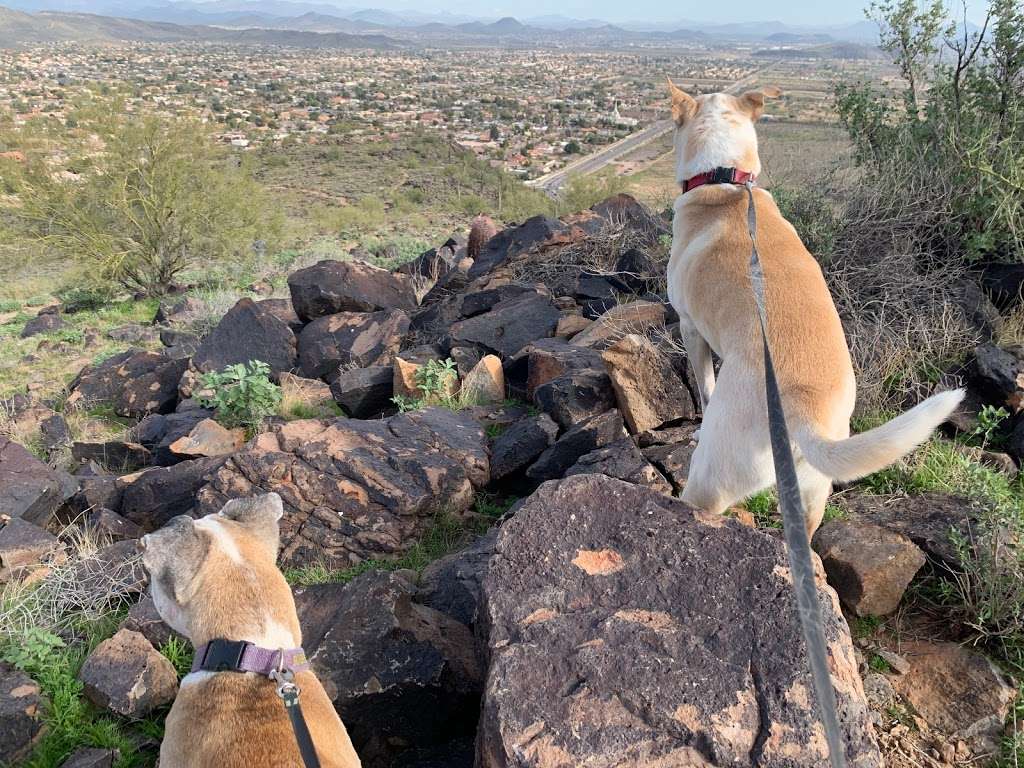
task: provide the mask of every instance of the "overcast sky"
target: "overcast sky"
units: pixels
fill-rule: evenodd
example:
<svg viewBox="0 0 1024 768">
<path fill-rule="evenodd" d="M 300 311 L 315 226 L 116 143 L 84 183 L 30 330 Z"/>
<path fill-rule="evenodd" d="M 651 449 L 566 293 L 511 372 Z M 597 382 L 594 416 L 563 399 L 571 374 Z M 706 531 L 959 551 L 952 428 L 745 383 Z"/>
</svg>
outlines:
<svg viewBox="0 0 1024 768">
<path fill-rule="evenodd" d="M 327 0 L 338 5 L 353 7 L 376 7 L 394 10 L 406 9 L 432 12 L 441 11 L 478 16 L 511 16 L 522 17 L 551 14 L 582 18 L 598 18 L 610 21 L 675 21 L 683 19 L 723 23 L 768 20 L 777 20 L 794 24 L 829 24 L 862 20 L 866 0 L 732 0 L 729 4 L 710 3 L 705 0 L 590 0 L 500 0 L 490 3 L 481 3 L 470 0 L 387 0 L 355 2 L 343 0 Z M 974 21 L 984 4 L 984 0 L 969 0 L 969 17 Z M 955 1 L 959 13 L 960 2 Z"/>
</svg>

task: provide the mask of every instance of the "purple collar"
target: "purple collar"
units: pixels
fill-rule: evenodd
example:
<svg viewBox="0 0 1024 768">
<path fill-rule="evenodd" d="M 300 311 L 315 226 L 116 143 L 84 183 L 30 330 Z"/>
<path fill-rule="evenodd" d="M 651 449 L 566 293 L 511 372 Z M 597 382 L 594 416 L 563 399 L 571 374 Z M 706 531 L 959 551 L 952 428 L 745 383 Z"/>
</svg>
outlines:
<svg viewBox="0 0 1024 768">
<path fill-rule="evenodd" d="M 232 641 L 221 639 L 215 639 L 196 649 L 191 670 L 193 672 L 203 671 L 216 672 L 221 671 L 252 672 L 269 678 L 276 671 L 286 671 L 294 673 L 309 670 L 309 664 L 302 648 L 288 649 L 268 649 L 259 647 L 245 641 Z"/>
</svg>

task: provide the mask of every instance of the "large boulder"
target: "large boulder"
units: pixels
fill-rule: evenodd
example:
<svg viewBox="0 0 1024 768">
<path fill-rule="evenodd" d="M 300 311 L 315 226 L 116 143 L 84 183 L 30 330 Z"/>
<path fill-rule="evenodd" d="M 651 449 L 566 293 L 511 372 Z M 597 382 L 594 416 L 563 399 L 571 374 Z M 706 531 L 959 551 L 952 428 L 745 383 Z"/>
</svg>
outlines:
<svg viewBox="0 0 1024 768">
<path fill-rule="evenodd" d="M 618 410 L 612 410 L 586 420 L 568 430 L 540 455 L 536 462 L 526 471 L 527 476 L 536 480 L 547 480 L 559 478 L 585 454 L 611 444 L 623 436 L 623 422 Z"/>
<path fill-rule="evenodd" d="M 289 372 L 296 367 L 296 339 L 291 327 L 274 312 L 272 308 L 248 298 L 242 298 L 224 316 L 214 329 L 205 337 L 192 358 L 193 367 L 202 372 L 216 371 L 230 365 L 259 361 L 266 363 L 274 373 Z"/>
<path fill-rule="evenodd" d="M 629 334 L 643 334 L 650 329 L 664 328 L 666 321 L 666 312 L 663 304 L 647 301 L 633 301 L 612 308 L 600 316 L 586 329 L 574 336 L 571 342 L 573 345 L 597 349 L 602 349 L 613 344 L 617 340 Z"/>
<path fill-rule="evenodd" d="M 437 610 L 472 629 L 476 626 L 479 616 L 480 591 L 484 573 L 493 552 L 499 528 L 495 527 L 468 546 L 459 551 L 438 559 L 426 567 L 421 574 L 416 593 L 417 602 Z"/>
<path fill-rule="evenodd" d="M 437 512 L 444 510 L 457 515 L 469 509 L 477 490 L 490 480 L 484 431 L 470 415 L 433 407 L 373 422 L 348 419 L 295 421 L 279 426 L 208 474 L 197 496 L 200 513 L 217 512 L 228 499 L 272 491 L 280 493 L 286 505 L 281 525 L 284 563 L 297 566 L 322 561 L 334 567 L 346 567 L 369 558 L 396 556 L 407 550 L 430 526 Z"/>
<path fill-rule="evenodd" d="M 117 480 L 117 486 L 120 491 L 119 511 L 122 516 L 146 531 L 152 531 L 161 527 L 175 516 L 192 512 L 196 502 L 196 493 L 204 486 L 208 477 L 218 469 L 225 460 L 222 456 L 182 462 L 166 468 L 152 468 Z"/>
<path fill-rule="evenodd" d="M 82 370 L 69 386 L 70 392 L 68 403 L 88 407 L 104 404 L 111 406 L 117 414 L 132 418 L 142 418 L 151 413 L 168 413 L 174 410 L 178 399 L 178 384 L 188 365 L 188 360 L 175 360 L 161 354 L 146 351 L 128 350 Z"/>
<path fill-rule="evenodd" d="M 30 755 L 34 746 L 43 733 L 43 699 L 39 685 L 18 669 L 0 660 L 0 765 L 18 765 Z"/>
<path fill-rule="evenodd" d="M 53 469 L 35 457 L 19 444 L 0 435 L 0 516 L 4 515 L 14 518 L 20 518 L 37 525 L 44 526 L 64 503 L 73 496 L 77 489 L 75 481 L 65 472 Z"/>
<path fill-rule="evenodd" d="M 344 409 L 345 413 L 354 418 L 368 418 L 380 415 L 384 411 L 392 407 L 393 387 L 393 371 L 391 366 L 372 366 L 364 368 L 358 368 L 339 372 L 336 378 L 330 384 L 331 393 L 336 403 Z"/>
<path fill-rule="evenodd" d="M 13 518 L 0 526 L 0 584 L 30 574 L 32 570 L 51 563 L 62 562 L 66 559 L 64 547 L 57 537 L 47 531 L 20 518 Z"/>
<path fill-rule="evenodd" d="M 317 673 L 346 726 L 365 767 L 388 768 L 396 755 L 413 748 L 423 748 L 471 735 L 476 724 L 483 671 L 476 654 L 474 637 L 467 627 L 443 613 L 413 601 L 414 587 L 393 573 L 371 571 L 346 585 L 326 584 L 298 591 L 297 602 L 304 643 L 313 670 Z"/>
<path fill-rule="evenodd" d="M 485 312 L 454 323 L 450 329 L 451 338 L 457 342 L 477 345 L 503 358 L 512 356 L 532 341 L 553 336 L 561 313 L 549 296 L 534 292 L 530 292 L 501 301 Z"/>
<path fill-rule="evenodd" d="M 696 766 L 717 765 L 791 768 L 826 765 L 827 756 L 801 633 L 784 543 L 725 517 L 708 515 L 656 492 L 597 475 L 584 475 L 544 484 L 502 527 L 484 582 L 481 624 L 490 659 L 478 737 L 477 766 Z M 881 767 L 849 632 L 836 599 L 819 572 L 820 600 L 847 764 L 856 768 Z"/>
<path fill-rule="evenodd" d="M 515 256 L 521 254 L 552 240 L 566 231 L 566 226 L 556 219 L 539 215 L 526 220 L 523 224 L 506 228 L 492 236 L 482 248 L 469 271 L 470 280 L 486 274 Z"/>
<path fill-rule="evenodd" d="M 319 318 L 308 324 L 299 336 L 298 349 L 302 374 L 307 377 L 333 379 L 338 375 L 339 369 L 360 368 L 390 364 L 409 328 L 409 316 L 400 309 L 370 313 L 343 312 Z"/>
<path fill-rule="evenodd" d="M 577 462 L 566 471 L 566 476 L 582 474 L 599 474 L 650 488 L 658 492 L 671 495 L 674 489 L 666 478 L 650 463 L 631 438 L 622 438 L 607 446 L 583 455 Z"/>
<path fill-rule="evenodd" d="M 177 675 L 172 664 L 154 648 L 144 635 L 123 628 L 110 638 L 100 643 L 84 662 L 79 673 L 86 697 L 94 704 L 126 717 L 140 718 L 173 701 L 178 689 Z"/>
<path fill-rule="evenodd" d="M 495 438 L 491 448 L 491 474 L 493 480 L 500 480 L 523 470 L 527 467 L 556 440 L 558 433 L 558 425 L 546 414 L 542 413 L 519 420 L 506 428 Z"/>
<path fill-rule="evenodd" d="M 301 320 L 305 322 L 342 312 L 372 312 L 380 310 L 400 309 L 410 311 L 416 307 L 416 300 L 411 280 L 406 275 L 392 273 L 365 263 L 324 260 L 310 267 L 296 271 L 288 277 L 288 283 L 295 311 Z"/>
</svg>

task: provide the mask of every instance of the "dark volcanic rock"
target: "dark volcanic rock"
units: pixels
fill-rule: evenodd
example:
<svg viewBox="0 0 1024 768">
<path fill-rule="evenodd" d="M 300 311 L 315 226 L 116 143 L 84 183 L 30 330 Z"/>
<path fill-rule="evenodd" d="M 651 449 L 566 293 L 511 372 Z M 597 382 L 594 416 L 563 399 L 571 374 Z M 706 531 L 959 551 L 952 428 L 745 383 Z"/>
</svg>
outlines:
<svg viewBox="0 0 1024 768">
<path fill-rule="evenodd" d="M 115 760 L 119 759 L 120 753 L 117 749 L 88 748 L 79 748 L 59 768 L 111 768 Z"/>
<path fill-rule="evenodd" d="M 1024 264 L 1015 263 L 994 262 L 980 265 L 981 284 L 984 289 L 991 297 L 993 302 L 1002 310 L 1011 310 L 1020 305 L 1024 283 Z"/>
<path fill-rule="evenodd" d="M 676 373 L 669 359 L 647 337 L 629 333 L 605 350 L 602 356 L 608 369 L 618 406 L 630 431 L 636 433 L 656 429 L 667 423 L 693 418 L 696 412 L 692 397 L 684 382 Z"/>
<path fill-rule="evenodd" d="M 294 308 L 301 320 L 307 322 L 317 318 L 344 312 L 372 312 L 380 310 L 400 309 L 410 311 L 417 306 L 411 282 L 406 275 L 396 274 L 364 263 L 326 260 L 295 272 L 287 278 Z"/>
<path fill-rule="evenodd" d="M 53 469 L 39 460 L 20 445 L 0 435 L 0 514 L 23 520 L 44 527 L 57 510 L 75 493 L 76 483 L 66 472 Z"/>
<path fill-rule="evenodd" d="M 296 367 L 296 339 L 291 327 L 262 302 L 257 303 L 247 297 L 239 300 L 203 340 L 192 359 L 193 366 L 199 371 L 208 372 L 222 369 L 228 365 L 258 361 L 266 363 L 274 373 L 289 372 Z"/>
<path fill-rule="evenodd" d="M 43 732 L 43 699 L 39 685 L 21 671 L 5 662 L 0 661 L 0 764 L 16 766 L 29 757 L 36 742 Z"/>
<path fill-rule="evenodd" d="M 88 366 L 81 371 L 69 387 L 71 394 L 68 400 L 69 404 L 81 404 L 87 407 L 100 404 L 109 404 L 118 415 L 134 418 L 142 418 L 151 413 L 168 413 L 174 410 L 178 397 L 178 384 L 188 365 L 187 360 L 174 360 L 164 355 L 145 351 L 129 350 L 95 365 Z"/>
<path fill-rule="evenodd" d="M 477 623 L 481 584 L 484 572 L 494 550 L 498 529 L 494 528 L 464 549 L 439 559 L 428 565 L 421 575 L 415 597 L 418 602 L 441 612 L 472 629 Z"/>
<path fill-rule="evenodd" d="M 681 493 L 685 487 L 688 476 L 690 463 L 697 444 L 692 435 L 699 429 L 699 424 L 690 424 L 682 427 L 661 431 L 670 433 L 672 442 L 651 445 L 641 451 L 644 455 L 672 484 L 677 493 Z"/>
<path fill-rule="evenodd" d="M 545 450 L 554 443 L 558 433 L 558 425 L 546 414 L 540 414 L 519 421 L 504 429 L 494 440 L 491 450 L 491 476 L 493 480 L 500 480 L 524 469 Z"/>
<path fill-rule="evenodd" d="M 486 274 L 512 257 L 530 250 L 564 232 L 566 228 L 563 222 L 539 215 L 529 219 L 519 226 L 509 227 L 491 237 L 470 269 L 469 276 L 471 280 Z"/>
<path fill-rule="evenodd" d="M 369 313 L 343 312 L 316 319 L 304 328 L 299 337 L 298 348 L 302 374 L 307 377 L 332 379 L 337 376 L 339 367 L 356 368 L 387 365 L 398 351 L 402 341 L 409 329 L 409 316 L 399 310 Z"/>
<path fill-rule="evenodd" d="M 71 438 L 69 425 L 63 415 L 55 413 L 40 421 L 40 434 L 44 450 L 52 451 L 70 444 Z"/>
<path fill-rule="evenodd" d="M 540 457 L 527 471 L 527 476 L 537 480 L 545 480 L 559 478 L 584 455 L 594 450 L 610 444 L 623 436 L 623 424 L 621 416 L 617 410 L 612 410 L 587 420 L 571 428 L 543 453 Z"/>
<path fill-rule="evenodd" d="M 623 438 L 611 444 L 584 455 L 571 467 L 566 472 L 566 476 L 582 474 L 599 474 L 650 488 L 661 493 L 672 494 L 674 488 L 666 479 L 644 456 L 631 439 Z"/>
<path fill-rule="evenodd" d="M 153 468 L 119 480 L 118 484 L 122 490 L 121 495 L 120 514 L 147 532 L 161 527 L 174 516 L 191 513 L 196 501 L 196 494 L 204 484 L 208 476 L 217 470 L 225 460 L 224 458 L 208 458 L 183 462 L 167 468 Z"/>
<path fill-rule="evenodd" d="M 59 314 L 52 312 L 44 312 L 29 320 L 25 325 L 20 335 L 21 338 L 27 338 L 41 334 L 55 332 L 65 327 L 65 323 Z"/>
<path fill-rule="evenodd" d="M 117 634 L 101 643 L 86 659 L 79 673 L 86 697 L 96 705 L 127 717 L 139 718 L 172 701 L 177 693 L 177 675 L 171 663 L 155 649 L 145 637 L 129 630 L 120 630 Z"/>
<path fill-rule="evenodd" d="M 537 407 L 547 413 L 564 428 L 570 428 L 582 421 L 613 409 L 616 403 L 611 380 L 608 374 L 604 369 L 590 368 L 570 371 L 539 386 L 534 390 L 533 400 Z"/>
<path fill-rule="evenodd" d="M 378 366 L 353 369 L 341 372 L 331 383 L 331 393 L 335 400 L 350 417 L 363 419 L 375 417 L 392 407 L 393 385 L 393 372 L 391 366 Z"/>
<path fill-rule="evenodd" d="M 528 293 L 505 300 L 493 306 L 489 311 L 455 323 L 450 327 L 450 336 L 456 341 L 480 345 L 503 358 L 512 356 L 529 343 L 538 339 L 553 336 L 561 315 L 551 298 L 537 293 Z"/>
<path fill-rule="evenodd" d="M 391 766 L 394 756 L 412 748 L 423 748 L 471 735 L 477 718 L 483 671 L 476 656 L 474 639 L 468 628 L 434 609 L 412 602 L 413 587 L 393 573 L 368 573 L 345 585 L 327 584 L 298 591 L 296 598 L 308 657 L 338 711 L 366 768 Z"/>
<path fill-rule="evenodd" d="M 797 768 L 825 765 L 827 761 L 783 543 L 721 516 L 708 516 L 662 494 L 597 475 L 583 475 L 543 485 L 502 527 L 484 583 L 481 621 L 490 659 L 478 737 L 477 765 L 482 768 L 579 765 L 658 766 L 716 765 Z M 848 765 L 863 768 L 881 767 L 849 633 L 834 595 L 819 574 L 820 596 Z"/>
<path fill-rule="evenodd" d="M 322 561 L 342 568 L 369 558 L 402 554 L 431 524 L 436 513 L 443 508 L 456 515 L 471 507 L 476 488 L 483 487 L 490 480 L 483 428 L 469 415 L 435 407 L 396 416 L 382 422 L 350 419 L 295 421 L 281 425 L 229 459 L 219 469 L 206 473 L 207 481 L 197 495 L 201 513 L 219 511 L 227 499 L 276 490 L 285 502 L 285 516 L 281 523 L 283 564 L 302 565 Z"/>
<path fill-rule="evenodd" d="M 104 442 L 74 442 L 72 446 L 72 458 L 81 465 L 92 461 L 109 470 L 119 473 L 132 472 L 150 465 L 152 461 L 152 455 L 146 447 L 137 443 L 120 440 L 113 440 Z"/>
<path fill-rule="evenodd" d="M 13 518 L 0 527 L 0 583 L 21 578 L 26 572 L 44 563 L 61 562 L 66 559 L 63 546 L 55 536 L 44 529 L 19 518 Z"/>
</svg>

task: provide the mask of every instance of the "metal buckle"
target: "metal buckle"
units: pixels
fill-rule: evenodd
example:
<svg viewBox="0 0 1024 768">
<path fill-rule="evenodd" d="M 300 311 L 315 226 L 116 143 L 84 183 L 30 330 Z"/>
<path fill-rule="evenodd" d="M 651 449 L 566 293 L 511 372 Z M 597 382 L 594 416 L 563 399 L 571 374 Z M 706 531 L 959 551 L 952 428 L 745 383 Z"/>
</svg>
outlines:
<svg viewBox="0 0 1024 768">
<path fill-rule="evenodd" d="M 250 643 L 243 641 L 212 640 L 208 645 L 199 669 L 206 671 L 236 671 L 240 669 L 241 662 L 246 648 Z"/>
<path fill-rule="evenodd" d="M 734 183 L 736 169 L 732 168 L 716 167 L 712 172 L 712 176 L 708 183 L 715 184 Z"/>
</svg>

